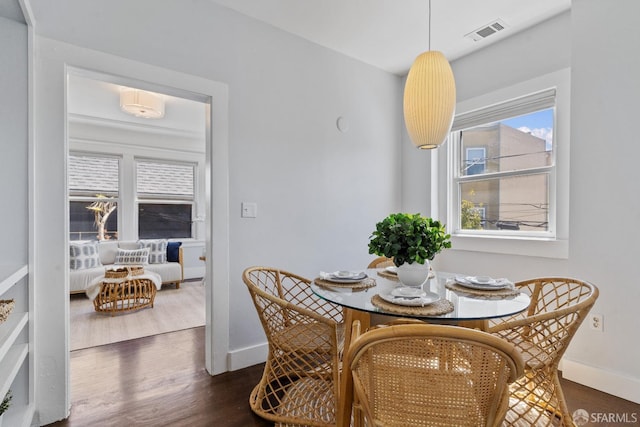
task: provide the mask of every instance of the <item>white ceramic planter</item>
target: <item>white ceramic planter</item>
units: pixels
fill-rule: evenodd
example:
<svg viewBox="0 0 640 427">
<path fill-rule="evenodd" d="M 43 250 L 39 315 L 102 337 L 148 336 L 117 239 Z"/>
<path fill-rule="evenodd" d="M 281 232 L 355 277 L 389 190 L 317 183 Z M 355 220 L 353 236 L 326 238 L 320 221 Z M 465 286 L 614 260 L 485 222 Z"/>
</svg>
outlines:
<svg viewBox="0 0 640 427">
<path fill-rule="evenodd" d="M 409 264 L 405 262 L 397 268 L 397 273 L 399 281 L 406 286 L 416 287 L 420 286 L 427 281 L 429 273 L 429 262 L 427 259 L 424 264 L 415 263 Z"/>
</svg>

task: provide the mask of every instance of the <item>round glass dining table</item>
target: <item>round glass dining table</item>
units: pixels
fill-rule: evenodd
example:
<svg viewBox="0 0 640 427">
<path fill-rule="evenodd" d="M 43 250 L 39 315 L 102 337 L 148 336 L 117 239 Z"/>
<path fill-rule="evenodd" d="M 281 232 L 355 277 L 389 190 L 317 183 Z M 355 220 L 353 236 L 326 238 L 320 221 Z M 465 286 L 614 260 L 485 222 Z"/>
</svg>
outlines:
<svg viewBox="0 0 640 427">
<path fill-rule="evenodd" d="M 524 293 L 505 297 L 477 296 L 448 289 L 445 283 L 455 279 L 456 273 L 434 272 L 435 276 L 427 280 L 422 286 L 423 290 L 433 292 L 453 303 L 453 310 L 445 314 L 435 315 L 415 315 L 408 313 L 400 314 L 396 312 L 386 311 L 370 302 L 375 294 L 388 293 L 396 287 L 402 286 L 399 281 L 387 278 L 378 274 L 381 269 L 365 269 L 368 277 L 375 279 L 376 285 L 365 289 L 354 289 L 344 286 L 331 287 L 327 286 L 321 286 L 313 282 L 311 287 L 314 294 L 325 300 L 362 313 L 388 315 L 388 316 L 417 318 L 430 323 L 436 323 L 453 324 L 486 330 L 486 322 L 491 319 L 509 316 L 522 312 L 529 306 L 530 300 L 529 296 Z M 363 318 L 352 314 L 350 317 Z"/>
</svg>

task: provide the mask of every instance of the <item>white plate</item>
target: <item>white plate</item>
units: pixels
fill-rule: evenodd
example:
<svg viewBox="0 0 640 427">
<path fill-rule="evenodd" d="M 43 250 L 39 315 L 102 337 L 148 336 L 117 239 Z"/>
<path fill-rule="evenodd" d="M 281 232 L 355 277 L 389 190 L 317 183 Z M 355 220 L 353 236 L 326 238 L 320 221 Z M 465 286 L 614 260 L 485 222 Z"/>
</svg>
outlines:
<svg viewBox="0 0 640 427">
<path fill-rule="evenodd" d="M 389 273 L 393 274 L 397 274 L 397 267 L 395 266 L 389 266 L 384 269 Z"/>
<path fill-rule="evenodd" d="M 431 292 L 424 292 L 424 295 L 420 297 L 413 297 L 393 296 L 393 292 L 388 292 L 380 293 L 379 296 L 384 300 L 391 303 L 399 305 L 408 306 L 425 306 L 440 300 L 441 298 L 438 294 Z"/>
<path fill-rule="evenodd" d="M 336 278 L 343 279 L 354 279 L 360 277 L 363 273 L 364 272 L 348 271 L 340 270 L 342 271 L 338 271 L 331 273 L 331 276 Z"/>
<path fill-rule="evenodd" d="M 478 285 L 485 285 L 489 286 L 494 285 L 496 284 L 496 280 L 490 277 L 486 276 L 467 276 L 466 279 L 469 282 Z"/>
<path fill-rule="evenodd" d="M 397 287 L 392 290 L 390 294 L 395 297 L 421 297 L 426 295 L 426 292 L 421 288 L 403 287 Z"/>
<path fill-rule="evenodd" d="M 471 289 L 486 290 L 496 290 L 503 289 L 507 288 L 511 286 L 511 282 L 507 280 L 494 280 L 490 283 L 486 283 L 482 284 L 469 280 L 470 277 L 458 276 L 455 278 L 455 282 L 460 285 Z"/>
<path fill-rule="evenodd" d="M 335 272 L 328 275 L 325 279 L 326 280 L 337 283 L 349 283 L 358 282 L 363 280 L 368 277 L 366 273 L 362 272 L 346 272 L 340 271 L 342 272 Z"/>
</svg>

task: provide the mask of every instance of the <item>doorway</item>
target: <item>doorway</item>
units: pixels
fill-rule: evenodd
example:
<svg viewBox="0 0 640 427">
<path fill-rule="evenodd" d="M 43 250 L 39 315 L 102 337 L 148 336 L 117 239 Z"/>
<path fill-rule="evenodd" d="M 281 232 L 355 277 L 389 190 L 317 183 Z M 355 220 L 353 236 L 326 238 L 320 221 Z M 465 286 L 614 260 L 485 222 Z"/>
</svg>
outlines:
<svg viewBox="0 0 640 427">
<path fill-rule="evenodd" d="M 210 192 L 206 197 L 205 215 L 206 283 L 206 322 L 205 367 L 211 375 L 228 371 L 227 358 L 229 347 L 229 231 L 228 85 L 203 78 L 40 37 L 35 45 L 33 68 L 35 90 L 31 92 L 30 100 L 35 116 L 33 131 L 33 145 L 29 155 L 31 176 L 30 185 L 33 207 L 30 211 L 31 235 L 31 275 L 38 304 L 31 328 L 38 344 L 38 351 L 33 353 L 33 365 L 41 368 L 35 393 L 41 422 L 47 423 L 64 418 L 69 414 L 70 401 L 69 384 L 69 305 L 68 270 L 69 261 L 68 240 L 68 205 L 66 177 L 67 161 L 66 92 L 69 73 L 88 73 L 95 78 L 191 99 L 199 99 L 207 104 L 206 179 L 210 186 Z"/>
<path fill-rule="evenodd" d="M 68 155 L 67 168 L 69 195 L 69 239 L 76 248 L 99 247 L 101 266 L 92 267 L 72 262 L 72 267 L 80 267 L 70 271 L 70 349 L 75 350 L 205 325 L 204 263 L 199 259 L 205 251 L 205 195 L 209 190 L 205 175 L 206 119 L 207 103 L 127 86 L 93 78 L 86 71 L 81 73 L 70 72 L 68 77 L 67 100 Z M 129 249 L 140 241 L 150 243 L 154 248 L 179 245 L 182 255 L 178 261 L 156 251 L 145 268 L 147 272 L 160 272 L 163 285 L 155 294 L 153 308 L 111 316 L 96 314 L 92 302 L 84 291 L 90 276 L 99 274 L 111 265 L 117 248 Z M 182 268 L 183 284 L 168 282 L 175 279 L 179 264 Z"/>
</svg>

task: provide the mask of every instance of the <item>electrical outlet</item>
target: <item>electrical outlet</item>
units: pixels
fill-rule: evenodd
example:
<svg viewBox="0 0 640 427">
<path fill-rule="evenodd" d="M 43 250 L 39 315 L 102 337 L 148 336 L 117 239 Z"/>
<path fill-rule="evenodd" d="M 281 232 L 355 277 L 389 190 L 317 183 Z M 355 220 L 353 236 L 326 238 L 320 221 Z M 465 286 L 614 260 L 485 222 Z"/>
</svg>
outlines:
<svg viewBox="0 0 640 427">
<path fill-rule="evenodd" d="M 593 314 L 589 315 L 589 320 L 590 328 L 593 330 L 603 332 L 603 315 L 601 314 Z"/>
</svg>

